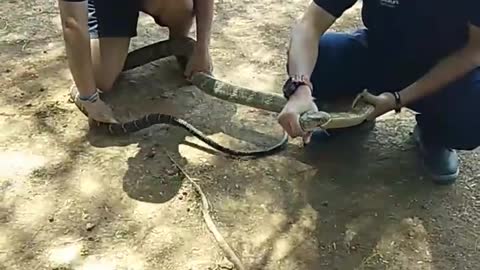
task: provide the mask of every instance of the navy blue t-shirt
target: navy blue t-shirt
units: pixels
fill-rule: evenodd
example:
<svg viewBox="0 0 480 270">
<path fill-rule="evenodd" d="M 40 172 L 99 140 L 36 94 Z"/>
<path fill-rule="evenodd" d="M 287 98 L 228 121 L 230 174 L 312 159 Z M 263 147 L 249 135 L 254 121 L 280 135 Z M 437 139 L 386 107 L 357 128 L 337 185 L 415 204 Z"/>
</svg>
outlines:
<svg viewBox="0 0 480 270">
<path fill-rule="evenodd" d="M 373 53 L 382 58 L 386 57 L 390 60 L 405 64 L 418 63 L 433 63 L 464 45 L 468 38 L 468 23 L 480 26 L 480 0 L 363 0 L 362 17 L 363 22 L 367 29 L 369 47 Z M 335 17 L 340 17 L 343 12 L 355 4 L 356 0 L 315 0 L 313 1 Z"/>
</svg>

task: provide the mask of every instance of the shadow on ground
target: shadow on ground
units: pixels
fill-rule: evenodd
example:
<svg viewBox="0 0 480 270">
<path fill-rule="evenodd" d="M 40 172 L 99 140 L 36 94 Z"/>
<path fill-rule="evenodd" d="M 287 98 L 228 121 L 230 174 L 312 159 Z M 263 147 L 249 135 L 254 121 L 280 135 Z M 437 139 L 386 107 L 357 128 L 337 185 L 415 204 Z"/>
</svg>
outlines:
<svg viewBox="0 0 480 270">
<path fill-rule="evenodd" d="M 211 167 L 200 170 L 198 177 L 213 200 L 213 207 L 220 224 L 226 224 L 227 237 L 252 269 L 403 269 L 408 265 L 416 265 L 417 269 L 448 269 L 449 265 L 460 265 L 465 269 L 473 269 L 474 264 L 463 258 L 478 248 L 473 242 L 457 240 L 456 245 L 464 247 L 463 255 L 445 253 L 445 245 L 453 236 L 447 228 L 453 226 L 464 234 L 476 237 L 469 225 L 471 221 L 461 222 L 456 210 L 463 202 L 463 196 L 456 191 L 470 181 L 471 169 L 475 170 L 471 162 L 464 162 L 462 175 L 457 186 L 449 187 L 436 186 L 425 176 L 410 134 L 413 124 L 410 117 L 382 120 L 369 132 L 367 126 L 322 143 L 319 138 L 305 148 L 293 143 L 287 152 L 257 161 L 230 162 L 220 159 L 213 161 Z M 475 159 L 474 153 L 462 153 L 462 160 Z M 475 213 L 472 220 L 477 220 L 479 216 Z M 200 169 L 192 165 L 191 171 Z"/>
<path fill-rule="evenodd" d="M 133 71 L 125 72 L 118 81 L 113 93 L 104 97 L 112 106 L 121 121 L 128 121 L 139 118 L 149 113 L 161 113 L 170 114 L 185 120 L 209 136 L 218 133 L 223 133 L 237 140 L 243 140 L 259 146 L 277 143 L 278 138 L 248 128 L 230 119 L 237 113 L 235 105 L 207 96 L 191 85 L 184 79 L 173 57 L 168 57 L 140 67 Z M 181 159 L 178 150 L 180 144 L 184 144 L 210 153 L 214 155 L 226 155 L 205 144 L 192 142 L 186 139 L 191 135 L 187 130 L 165 124 L 160 124 L 119 138 L 91 130 L 88 137 L 91 144 L 96 147 L 126 146 L 132 144 L 137 144 L 139 151 L 134 157 L 128 159 L 128 170 L 123 180 L 124 191 L 132 198 L 141 201 L 157 203 L 163 203 L 168 201 L 177 194 L 182 182 L 177 170 L 170 161 L 165 151 L 172 153 L 177 159 Z"/>
</svg>

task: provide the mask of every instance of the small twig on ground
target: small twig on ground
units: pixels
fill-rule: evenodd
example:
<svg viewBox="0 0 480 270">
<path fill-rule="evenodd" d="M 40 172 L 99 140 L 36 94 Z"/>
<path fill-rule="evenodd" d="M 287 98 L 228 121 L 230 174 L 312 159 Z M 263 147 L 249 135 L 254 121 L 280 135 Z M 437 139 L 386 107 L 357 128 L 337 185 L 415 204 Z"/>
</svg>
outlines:
<svg viewBox="0 0 480 270">
<path fill-rule="evenodd" d="M 24 44 L 22 46 L 22 51 L 25 51 L 30 42 L 30 40 L 24 40 Z"/>
<path fill-rule="evenodd" d="M 218 230 L 211 217 L 209 213 L 209 203 L 206 196 L 201 188 L 189 175 L 173 158 L 167 150 L 165 150 L 168 157 L 171 161 L 192 184 L 197 192 L 201 196 L 202 202 L 202 209 L 203 217 L 205 221 L 208 228 L 214 236 L 215 239 L 222 249 L 226 254 L 229 259 L 235 266 L 239 270 L 245 270 L 243 264 L 231 247 L 228 244 Z"/>
<path fill-rule="evenodd" d="M 4 20 L 4 28 L 3 26 L 2 30 L 7 30 L 9 26 L 9 24 L 7 20 Z"/>
</svg>

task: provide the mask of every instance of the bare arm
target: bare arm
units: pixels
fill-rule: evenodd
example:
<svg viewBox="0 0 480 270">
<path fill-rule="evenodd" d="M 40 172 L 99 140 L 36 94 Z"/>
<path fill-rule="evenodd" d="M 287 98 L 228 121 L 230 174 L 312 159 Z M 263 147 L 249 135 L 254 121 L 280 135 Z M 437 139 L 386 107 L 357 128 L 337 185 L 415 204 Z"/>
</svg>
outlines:
<svg viewBox="0 0 480 270">
<path fill-rule="evenodd" d="M 96 88 L 92 65 L 90 43 L 88 32 L 87 17 L 87 1 L 76 1 L 68 2 L 61 0 L 58 1 L 62 23 L 63 35 L 65 43 L 69 67 L 74 81 L 81 96 L 88 96 L 96 92 Z"/>
<path fill-rule="evenodd" d="M 441 89 L 449 83 L 463 76 L 467 73 L 480 66 L 480 28 L 476 26 L 470 25 L 469 35 L 470 37 L 466 46 L 442 60 L 421 78 L 411 85 L 399 92 L 404 106 L 409 104 L 423 97 L 431 94 Z"/>
<path fill-rule="evenodd" d="M 194 0 L 194 11 L 196 16 L 197 38 L 197 45 L 200 49 L 204 50 L 208 50 L 210 44 L 211 28 L 212 23 L 213 19 L 213 15 L 214 1 L 212 0 Z"/>
<path fill-rule="evenodd" d="M 316 63 L 318 54 L 319 39 L 336 20 L 336 18 L 319 6 L 312 2 L 309 6 L 304 14 L 296 24 L 292 27 L 291 36 L 288 53 L 288 73 L 290 77 L 303 76 L 310 79 L 312 73 Z M 305 86 L 301 86 L 291 98 L 311 98 L 311 90 Z"/>
</svg>

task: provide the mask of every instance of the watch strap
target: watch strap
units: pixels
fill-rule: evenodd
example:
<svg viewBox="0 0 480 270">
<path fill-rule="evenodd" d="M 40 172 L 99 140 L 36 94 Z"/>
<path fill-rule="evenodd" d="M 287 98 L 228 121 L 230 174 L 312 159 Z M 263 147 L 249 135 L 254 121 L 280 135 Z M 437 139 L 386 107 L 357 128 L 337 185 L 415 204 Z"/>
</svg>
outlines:
<svg viewBox="0 0 480 270">
<path fill-rule="evenodd" d="M 310 89 L 312 92 L 313 90 L 313 86 L 307 76 L 301 75 L 295 75 L 288 78 L 283 87 L 283 93 L 285 98 L 289 99 L 296 91 L 299 87 L 303 85 L 307 85 Z"/>
</svg>

